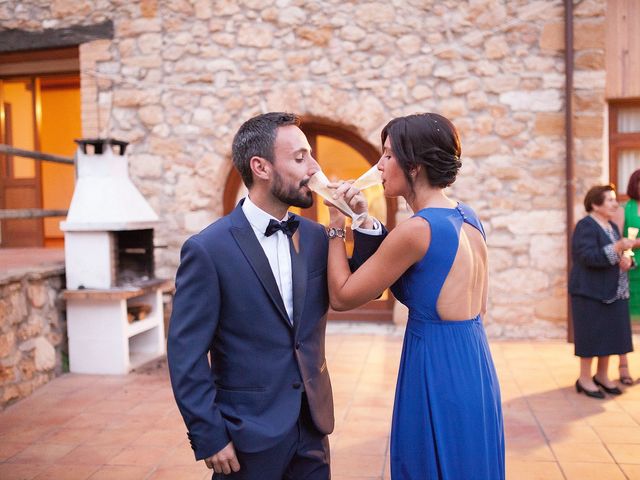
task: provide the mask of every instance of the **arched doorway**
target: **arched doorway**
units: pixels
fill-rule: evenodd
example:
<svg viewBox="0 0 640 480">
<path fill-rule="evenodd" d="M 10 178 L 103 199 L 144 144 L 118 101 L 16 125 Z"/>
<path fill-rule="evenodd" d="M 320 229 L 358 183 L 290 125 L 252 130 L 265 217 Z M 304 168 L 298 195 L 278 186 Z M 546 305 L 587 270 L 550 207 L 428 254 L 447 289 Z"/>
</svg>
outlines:
<svg viewBox="0 0 640 480">
<path fill-rule="evenodd" d="M 350 130 L 338 125 L 309 120 L 302 123 L 301 128 L 309 140 L 314 156 L 329 179 L 355 179 L 377 162 L 380 155 L 379 150 Z M 380 298 L 349 312 L 329 311 L 329 320 L 392 321 L 393 297 L 387 289 Z M 390 229 L 394 226 L 397 207 L 397 200 L 384 198 L 382 186 L 376 186 L 364 191 L 370 206 L 370 212 Z M 236 170 L 232 168 L 226 183 L 224 195 L 224 214 L 230 213 L 240 199 L 246 195 L 246 190 Z M 326 224 L 328 220 L 328 211 L 321 199 L 316 197 L 313 207 L 303 210 L 291 209 L 297 213 L 320 223 Z M 348 228 L 347 247 L 350 251 L 353 247 L 353 236 Z"/>
</svg>

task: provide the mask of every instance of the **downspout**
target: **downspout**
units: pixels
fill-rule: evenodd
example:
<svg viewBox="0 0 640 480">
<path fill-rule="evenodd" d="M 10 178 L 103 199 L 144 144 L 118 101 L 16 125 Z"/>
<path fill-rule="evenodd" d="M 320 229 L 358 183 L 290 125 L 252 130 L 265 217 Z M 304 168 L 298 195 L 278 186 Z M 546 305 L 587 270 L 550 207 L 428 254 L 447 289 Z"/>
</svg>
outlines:
<svg viewBox="0 0 640 480">
<path fill-rule="evenodd" d="M 572 264 L 571 245 L 571 239 L 575 221 L 574 217 L 575 179 L 574 141 L 573 132 L 573 110 L 572 106 L 573 92 L 573 0 L 564 0 L 565 28 L 565 162 L 566 184 L 566 197 L 567 265 L 567 285 Z M 573 325 L 571 313 L 571 298 L 567 294 L 567 342 L 573 342 Z"/>
</svg>

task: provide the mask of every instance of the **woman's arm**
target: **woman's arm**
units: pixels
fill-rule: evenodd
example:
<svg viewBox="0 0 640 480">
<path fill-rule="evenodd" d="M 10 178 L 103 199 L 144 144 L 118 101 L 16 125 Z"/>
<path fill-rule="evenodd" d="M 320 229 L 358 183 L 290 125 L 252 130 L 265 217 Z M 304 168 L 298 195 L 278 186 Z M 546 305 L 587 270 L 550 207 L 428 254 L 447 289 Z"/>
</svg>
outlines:
<svg viewBox="0 0 640 480">
<path fill-rule="evenodd" d="M 584 265 L 593 268 L 606 268 L 616 263 L 611 262 L 604 249 L 598 241 L 599 231 L 600 227 L 593 223 L 589 223 L 581 221 L 577 224 L 573 235 L 572 246 L 575 258 Z M 610 244 L 613 251 L 619 256 L 626 249 L 633 245 L 633 241 L 626 239 L 622 239 Z"/>
<path fill-rule="evenodd" d="M 378 297 L 387 288 L 391 285 L 412 265 L 424 257 L 428 249 L 430 241 L 430 228 L 428 223 L 423 219 L 415 217 L 401 223 L 387 236 L 378 249 L 359 269 L 352 273 L 349 268 L 344 242 L 338 239 L 332 239 L 329 244 L 328 277 L 330 303 L 333 309 L 340 311 L 352 309 Z M 344 217 L 334 208 L 330 208 L 331 214 L 331 221 L 330 226 L 339 227 L 344 226 Z"/>
</svg>

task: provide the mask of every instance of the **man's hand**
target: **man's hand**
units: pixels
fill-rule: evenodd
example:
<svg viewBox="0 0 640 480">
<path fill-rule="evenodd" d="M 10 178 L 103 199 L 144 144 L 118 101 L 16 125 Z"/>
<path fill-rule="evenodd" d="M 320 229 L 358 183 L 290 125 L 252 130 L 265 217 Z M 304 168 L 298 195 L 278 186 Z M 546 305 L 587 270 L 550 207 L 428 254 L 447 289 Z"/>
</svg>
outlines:
<svg viewBox="0 0 640 480">
<path fill-rule="evenodd" d="M 240 469 L 240 465 L 236 456 L 234 447 L 232 442 L 229 442 L 224 448 L 205 460 L 205 464 L 209 469 L 213 469 L 215 473 L 220 473 L 229 474 L 232 472 L 238 472 Z"/>
</svg>

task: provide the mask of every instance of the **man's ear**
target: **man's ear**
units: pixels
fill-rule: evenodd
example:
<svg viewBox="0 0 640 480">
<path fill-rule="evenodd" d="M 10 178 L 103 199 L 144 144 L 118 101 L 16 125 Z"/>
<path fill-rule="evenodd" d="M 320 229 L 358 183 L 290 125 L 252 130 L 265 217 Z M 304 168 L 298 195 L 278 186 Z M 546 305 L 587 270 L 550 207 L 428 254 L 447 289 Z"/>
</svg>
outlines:
<svg viewBox="0 0 640 480">
<path fill-rule="evenodd" d="M 250 160 L 250 167 L 252 172 L 255 179 L 259 179 L 267 181 L 271 178 L 271 168 L 272 166 L 270 162 L 264 158 L 256 156 L 253 156 Z"/>
</svg>

